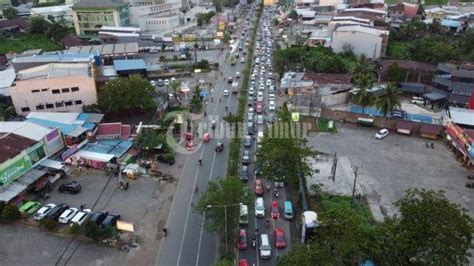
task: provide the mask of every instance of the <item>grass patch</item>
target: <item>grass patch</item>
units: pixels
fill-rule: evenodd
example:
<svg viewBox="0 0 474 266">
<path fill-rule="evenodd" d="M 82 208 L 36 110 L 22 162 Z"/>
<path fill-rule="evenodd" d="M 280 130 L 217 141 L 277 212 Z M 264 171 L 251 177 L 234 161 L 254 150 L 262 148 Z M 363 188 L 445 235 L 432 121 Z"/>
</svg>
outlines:
<svg viewBox="0 0 474 266">
<path fill-rule="evenodd" d="M 425 6 L 434 5 L 446 5 L 448 2 L 448 0 L 425 0 Z"/>
<path fill-rule="evenodd" d="M 55 51 L 64 49 L 62 46 L 52 41 L 45 36 L 41 35 L 24 34 L 17 38 L 5 39 L 0 40 L 0 54 L 5 54 L 11 52 L 21 53 L 27 50 L 34 49 L 41 49 L 44 51 Z"/>
<path fill-rule="evenodd" d="M 336 133 L 337 131 L 335 122 L 333 120 L 329 120 L 325 118 L 319 117 L 317 123 L 319 132 L 327 132 Z M 329 122 L 332 121 L 332 128 L 329 128 Z"/>
<path fill-rule="evenodd" d="M 364 222 L 368 227 L 376 223 L 371 212 L 367 204 L 356 201 L 356 199 L 353 203 L 351 197 L 345 196 L 334 196 L 324 192 L 319 192 L 317 196 L 319 204 L 318 205 L 319 211 L 323 212 L 336 208 L 340 209 L 343 208 L 349 208 L 354 210 Z"/>
<path fill-rule="evenodd" d="M 407 59 L 409 55 L 410 42 L 397 41 L 393 41 L 389 43 L 387 50 L 388 56 L 389 56 L 394 59 Z"/>
</svg>

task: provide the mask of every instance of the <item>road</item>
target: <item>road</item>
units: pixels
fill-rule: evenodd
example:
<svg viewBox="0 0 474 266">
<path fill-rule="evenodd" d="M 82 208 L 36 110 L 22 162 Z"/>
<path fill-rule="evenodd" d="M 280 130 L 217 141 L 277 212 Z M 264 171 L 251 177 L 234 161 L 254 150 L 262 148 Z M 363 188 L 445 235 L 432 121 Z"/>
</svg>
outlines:
<svg viewBox="0 0 474 266">
<path fill-rule="evenodd" d="M 202 216 L 193 212 L 192 206 L 197 200 L 199 196 L 206 188 L 209 180 L 223 177 L 226 173 L 228 138 L 212 139 L 209 143 L 201 145 L 195 152 L 186 156 L 180 179 L 167 222 L 168 236 L 163 238 L 157 256 L 157 265 L 212 265 L 218 258 L 218 240 L 216 235 L 204 231 Z M 227 64 L 225 55 L 221 55 L 219 58 L 222 75 L 211 81 L 214 85 L 214 89 L 208 98 L 213 97 L 214 101 L 208 103 L 206 110 L 208 119 L 215 115 L 219 120 L 226 112 L 225 107 L 228 106 L 230 112 L 236 112 L 237 106 L 237 95 L 223 96 L 223 89 L 230 89 L 230 84 L 223 79 L 234 75 L 237 71 L 242 72 L 244 64 L 237 63 L 234 67 Z M 217 154 L 214 150 L 218 141 L 224 143 L 225 151 Z M 198 161 L 201 157 L 203 161 L 202 167 L 198 165 Z M 199 188 L 198 194 L 193 191 L 196 184 Z"/>
</svg>

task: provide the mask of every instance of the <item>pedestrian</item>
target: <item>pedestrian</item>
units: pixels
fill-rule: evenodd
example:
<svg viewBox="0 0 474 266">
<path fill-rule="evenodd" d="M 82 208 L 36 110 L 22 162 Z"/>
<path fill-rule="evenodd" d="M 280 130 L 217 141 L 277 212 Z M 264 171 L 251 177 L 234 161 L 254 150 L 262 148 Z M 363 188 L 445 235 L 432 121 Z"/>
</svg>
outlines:
<svg viewBox="0 0 474 266">
<path fill-rule="evenodd" d="M 129 187 L 129 183 L 128 181 L 125 185 L 124 189 L 127 190 Z"/>
<path fill-rule="evenodd" d="M 211 102 L 213 102 L 213 97 L 211 97 Z"/>
<path fill-rule="evenodd" d="M 167 235 L 167 228 L 163 228 L 162 230 L 164 234 L 164 237 L 168 236 Z"/>
<path fill-rule="evenodd" d="M 431 148 L 434 149 L 434 143 L 432 141 L 431 146 Z"/>
</svg>

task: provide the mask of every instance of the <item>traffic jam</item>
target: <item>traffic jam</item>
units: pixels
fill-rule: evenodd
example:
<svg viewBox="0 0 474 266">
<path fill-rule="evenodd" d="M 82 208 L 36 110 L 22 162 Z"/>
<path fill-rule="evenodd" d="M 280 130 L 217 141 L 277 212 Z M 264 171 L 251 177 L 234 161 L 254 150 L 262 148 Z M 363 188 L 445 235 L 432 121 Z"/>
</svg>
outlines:
<svg viewBox="0 0 474 266">
<path fill-rule="evenodd" d="M 281 182 L 271 182 L 262 177 L 258 166 L 255 162 L 259 152 L 266 128 L 275 122 L 277 105 L 275 75 L 273 74 L 272 57 L 274 46 L 272 22 L 276 9 L 271 7 L 265 7 L 257 31 L 254 58 L 248 91 L 248 109 L 246 113 L 246 135 L 243 139 L 243 149 L 241 162 L 240 177 L 242 181 L 247 183 L 256 195 L 254 206 L 241 205 L 240 216 L 240 229 L 237 236 L 238 260 L 240 266 L 265 264 L 276 265 L 276 259 L 288 248 L 290 225 L 293 215 L 293 206 L 291 200 L 286 200 L 285 185 Z"/>
</svg>

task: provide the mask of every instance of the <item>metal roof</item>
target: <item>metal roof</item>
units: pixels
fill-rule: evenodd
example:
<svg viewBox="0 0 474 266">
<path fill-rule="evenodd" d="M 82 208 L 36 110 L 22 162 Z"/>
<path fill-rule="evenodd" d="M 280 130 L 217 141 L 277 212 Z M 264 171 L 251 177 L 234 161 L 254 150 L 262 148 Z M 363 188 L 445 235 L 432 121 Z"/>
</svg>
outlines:
<svg viewBox="0 0 474 266">
<path fill-rule="evenodd" d="M 114 60 L 113 63 L 116 71 L 136 70 L 140 70 L 147 69 L 147 67 L 143 59 L 132 59 L 130 60 Z"/>
<path fill-rule="evenodd" d="M 449 112 L 451 119 L 454 123 L 463 125 L 474 126 L 474 110 L 470 109 L 461 108 L 455 107 L 449 107 Z"/>
<path fill-rule="evenodd" d="M 51 129 L 32 123 L 25 121 L 21 122 L 0 122 L 0 132 L 10 133 L 14 133 L 20 136 L 22 136 L 36 141 L 40 141 L 41 139 L 52 131 Z"/>
<path fill-rule="evenodd" d="M 108 44 L 100 45 L 78 46 L 70 47 L 67 51 L 68 54 L 81 53 L 91 53 L 93 54 L 97 52 L 101 55 L 106 56 L 110 56 L 124 54 L 134 54 L 138 53 L 138 42 L 132 42 L 130 43 L 126 43 Z"/>
</svg>

